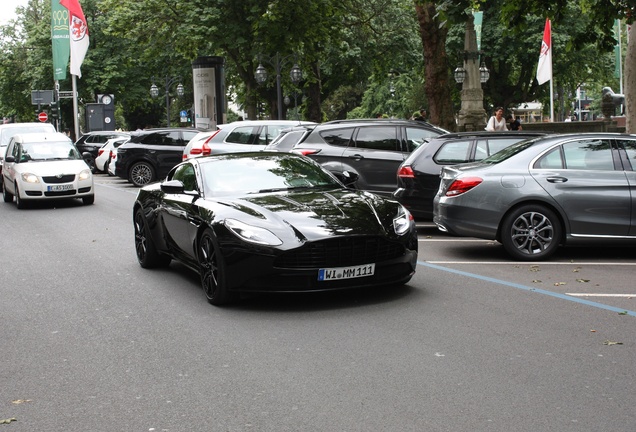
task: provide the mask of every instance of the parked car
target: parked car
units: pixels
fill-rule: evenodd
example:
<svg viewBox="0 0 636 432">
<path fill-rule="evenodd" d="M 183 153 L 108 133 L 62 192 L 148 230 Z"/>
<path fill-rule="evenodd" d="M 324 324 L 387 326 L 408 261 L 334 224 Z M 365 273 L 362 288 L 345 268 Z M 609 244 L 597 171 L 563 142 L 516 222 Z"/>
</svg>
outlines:
<svg viewBox="0 0 636 432">
<path fill-rule="evenodd" d="M 408 211 L 397 202 L 364 192 L 348 189 L 331 174 L 313 161 L 292 153 L 248 152 L 189 159 L 173 169 L 164 181 L 140 189 L 133 210 L 135 251 L 140 265 L 145 268 L 165 266 L 174 258 L 200 274 L 203 289 L 209 302 L 217 306 L 231 300 L 240 292 L 281 292 L 318 291 L 362 287 L 406 284 L 416 270 L 418 243 L 415 225 Z"/>
<path fill-rule="evenodd" d="M 209 155 L 236 152 L 261 151 L 277 136 L 282 129 L 297 125 L 315 125 L 316 123 L 303 121 L 287 120 L 248 120 L 234 122 L 224 125 L 219 125 L 217 130 L 210 133 L 210 135 L 204 141 L 202 136 L 188 144 L 184 150 L 183 155 L 183 160 L 190 158 Z"/>
<path fill-rule="evenodd" d="M 312 125 L 304 125 L 300 126 L 297 126 L 281 129 L 279 133 L 262 151 L 269 151 L 288 152 L 292 150 L 294 146 L 303 140 L 305 136 L 313 130 L 314 126 Z"/>
<path fill-rule="evenodd" d="M 481 160 L 514 143 L 530 138 L 547 135 L 541 132 L 467 132 L 447 134 L 432 139 L 426 144 L 413 151 L 397 170 L 397 187 L 392 196 L 410 210 L 416 220 L 422 220 L 431 221 L 433 217 L 433 200 L 439 188 L 441 168 L 446 165 L 450 165 Z"/>
<path fill-rule="evenodd" d="M 324 123 L 317 126 L 299 143 L 294 147 L 293 151 L 307 156 L 318 162 L 342 180 L 344 172 L 354 173 L 359 177 L 355 187 L 390 197 L 397 186 L 396 175 L 397 169 L 413 150 L 433 138 L 449 132 L 424 122 L 418 121 L 383 119 L 367 120 L 337 121 Z"/>
<path fill-rule="evenodd" d="M 162 178 L 176 165 L 181 161 L 183 152 L 187 143 L 199 133 L 197 129 L 183 128 L 165 128 L 161 129 L 151 129 L 133 133 L 130 140 L 120 146 L 117 151 L 116 175 L 127 180 L 137 186 L 142 186 Z"/>
<path fill-rule="evenodd" d="M 99 149 L 111 138 L 124 137 L 129 138 L 131 134 L 127 132 L 111 131 L 94 131 L 83 134 L 75 143 L 78 150 L 94 173 L 96 171 L 95 160 L 98 156 Z"/>
<path fill-rule="evenodd" d="M 25 208 L 29 201 L 56 199 L 81 198 L 84 204 L 93 204 L 94 198 L 93 176 L 89 168 L 70 139 L 63 133 L 56 133 L 24 134 L 15 135 L 8 144 L 2 176 L 3 186 L 3 199 L 5 203 L 11 203 L 15 197 L 16 204 L 19 209 Z"/>
<path fill-rule="evenodd" d="M 112 150 L 114 149 L 116 150 L 123 143 L 127 141 L 129 137 L 110 138 L 98 151 L 98 155 L 95 159 L 95 167 L 98 172 L 108 173 L 108 170 L 112 156 Z"/>
<path fill-rule="evenodd" d="M 440 188 L 434 200 L 434 221 L 441 230 L 455 235 L 475 237 L 499 241 L 510 255 L 517 260 L 537 260 L 550 258 L 560 245 L 636 245 L 636 198 L 633 193 L 636 182 L 636 135 L 600 133 L 552 135 L 519 142 L 479 162 L 443 167 Z"/>
<path fill-rule="evenodd" d="M 30 123 L 16 123 L 0 124 L 0 180 L 2 177 L 2 169 L 4 157 L 10 140 L 14 135 L 28 133 L 52 133 L 56 132 L 55 128 L 51 123 L 32 122 Z M 2 181 L 0 181 L 0 190 L 2 190 Z"/>
</svg>

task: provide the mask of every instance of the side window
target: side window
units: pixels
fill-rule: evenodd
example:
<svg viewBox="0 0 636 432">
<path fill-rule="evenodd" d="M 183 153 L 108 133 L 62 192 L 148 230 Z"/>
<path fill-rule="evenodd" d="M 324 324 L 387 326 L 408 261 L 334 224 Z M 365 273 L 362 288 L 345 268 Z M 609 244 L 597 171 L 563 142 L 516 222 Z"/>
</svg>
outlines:
<svg viewBox="0 0 636 432">
<path fill-rule="evenodd" d="M 257 127 L 247 126 L 238 126 L 226 137 L 225 141 L 229 143 L 246 144 L 250 144 L 252 140 L 252 134 L 256 132 Z"/>
<path fill-rule="evenodd" d="M 430 139 L 439 135 L 437 132 L 431 131 L 425 129 L 408 127 L 405 128 L 406 140 L 407 140 L 408 152 L 411 152 L 423 144 L 427 143 Z"/>
<path fill-rule="evenodd" d="M 165 145 L 166 143 L 166 138 L 167 132 L 155 132 L 142 137 L 139 142 L 146 144 L 153 145 Z"/>
<path fill-rule="evenodd" d="M 539 169 L 563 169 L 563 163 L 561 155 L 560 147 L 558 146 L 543 155 L 539 160 L 537 160 L 534 165 L 534 168 Z"/>
<path fill-rule="evenodd" d="M 342 129 L 328 130 L 320 132 L 321 138 L 327 143 L 332 145 L 341 146 L 348 146 L 352 136 L 354 128 L 346 128 Z"/>
<path fill-rule="evenodd" d="M 493 154 L 511 145 L 526 138 L 516 138 L 512 138 L 490 139 L 481 139 L 477 141 L 475 157 L 475 160 L 480 160 Z"/>
<path fill-rule="evenodd" d="M 198 132 L 187 131 L 183 131 L 183 140 L 186 142 L 182 145 L 186 144 L 197 135 L 198 135 Z"/>
<path fill-rule="evenodd" d="M 582 140 L 563 144 L 563 148 L 565 161 L 565 167 L 568 169 L 593 170 L 614 170 L 613 158 L 610 141 L 608 140 Z"/>
<path fill-rule="evenodd" d="M 181 136 L 181 133 L 177 131 L 173 131 L 166 134 L 165 137 L 164 144 L 170 146 L 181 146 L 185 145 Z"/>
<path fill-rule="evenodd" d="M 261 132 L 257 140 L 256 144 L 266 145 L 270 143 L 279 135 L 280 131 L 289 126 L 281 125 L 265 125 L 261 130 Z"/>
<path fill-rule="evenodd" d="M 626 156 L 627 160 L 624 164 L 626 169 L 636 170 L 636 140 L 617 140 L 620 149 L 623 150 L 622 154 L 624 159 Z"/>
<path fill-rule="evenodd" d="M 470 155 L 471 140 L 466 141 L 450 141 L 443 144 L 434 157 L 435 162 L 439 164 L 450 164 L 468 162 Z"/>
<path fill-rule="evenodd" d="M 400 146 L 397 137 L 397 127 L 360 127 L 356 137 L 356 147 L 375 150 L 396 151 L 400 151 Z"/>
<path fill-rule="evenodd" d="M 176 169 L 172 177 L 173 180 L 179 180 L 183 183 L 185 191 L 196 191 L 196 178 L 194 168 L 191 164 L 184 164 Z"/>
</svg>

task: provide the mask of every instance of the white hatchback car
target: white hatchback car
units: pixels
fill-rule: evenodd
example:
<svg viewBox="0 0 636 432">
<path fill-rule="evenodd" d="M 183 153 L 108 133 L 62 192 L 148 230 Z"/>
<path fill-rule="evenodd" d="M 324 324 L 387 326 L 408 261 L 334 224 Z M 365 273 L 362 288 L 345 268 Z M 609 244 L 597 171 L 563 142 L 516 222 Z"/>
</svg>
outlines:
<svg viewBox="0 0 636 432">
<path fill-rule="evenodd" d="M 86 205 L 94 204 L 94 191 L 93 176 L 90 169 L 71 140 L 65 135 L 61 133 L 44 133 L 40 134 L 17 134 L 10 140 L 5 157 L 2 175 L 4 202 L 8 203 L 12 202 L 14 197 L 18 208 L 22 210 L 29 201 L 37 200 L 81 198 Z"/>
</svg>

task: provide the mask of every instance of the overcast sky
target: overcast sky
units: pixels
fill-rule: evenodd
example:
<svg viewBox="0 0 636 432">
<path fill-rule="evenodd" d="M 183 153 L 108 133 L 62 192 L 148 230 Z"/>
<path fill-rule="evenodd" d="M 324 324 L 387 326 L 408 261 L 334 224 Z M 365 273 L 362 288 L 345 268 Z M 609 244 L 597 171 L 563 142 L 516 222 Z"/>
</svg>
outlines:
<svg viewBox="0 0 636 432">
<path fill-rule="evenodd" d="M 1 13 L 0 14 L 0 24 L 5 24 L 10 20 L 15 18 L 15 11 L 16 7 L 21 6 L 26 6 L 29 0 L 1 0 L 2 6 L 0 6 Z"/>
</svg>

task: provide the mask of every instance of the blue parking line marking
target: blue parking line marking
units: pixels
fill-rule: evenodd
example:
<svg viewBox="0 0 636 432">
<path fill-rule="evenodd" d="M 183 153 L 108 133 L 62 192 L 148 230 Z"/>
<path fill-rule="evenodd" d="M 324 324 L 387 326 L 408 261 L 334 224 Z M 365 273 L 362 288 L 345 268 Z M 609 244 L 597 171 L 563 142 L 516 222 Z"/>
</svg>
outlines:
<svg viewBox="0 0 636 432">
<path fill-rule="evenodd" d="M 600 303 L 549 291 L 538 288 L 522 285 L 472 273 L 440 266 L 421 261 L 417 261 L 418 265 L 452 273 L 481 280 L 536 293 L 542 294 L 561 299 L 598 308 L 603 309 L 622 314 L 636 317 L 636 311 L 632 311 L 614 307 Z"/>
</svg>

